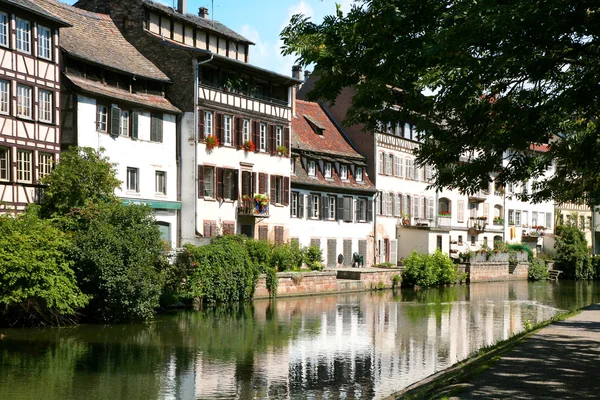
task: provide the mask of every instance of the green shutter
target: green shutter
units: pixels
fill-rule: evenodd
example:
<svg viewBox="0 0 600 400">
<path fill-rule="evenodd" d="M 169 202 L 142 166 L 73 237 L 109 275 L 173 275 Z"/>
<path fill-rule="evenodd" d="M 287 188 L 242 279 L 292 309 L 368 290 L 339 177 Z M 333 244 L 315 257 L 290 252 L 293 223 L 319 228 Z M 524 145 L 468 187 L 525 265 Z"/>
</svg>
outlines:
<svg viewBox="0 0 600 400">
<path fill-rule="evenodd" d="M 110 129 L 111 135 L 119 135 L 120 133 L 121 110 L 119 107 L 118 107 L 113 105 L 111 109 L 111 127 Z"/>
<path fill-rule="evenodd" d="M 131 137 L 134 139 L 138 139 L 138 119 L 139 115 L 137 111 L 133 111 L 132 114 L 132 130 Z"/>
</svg>

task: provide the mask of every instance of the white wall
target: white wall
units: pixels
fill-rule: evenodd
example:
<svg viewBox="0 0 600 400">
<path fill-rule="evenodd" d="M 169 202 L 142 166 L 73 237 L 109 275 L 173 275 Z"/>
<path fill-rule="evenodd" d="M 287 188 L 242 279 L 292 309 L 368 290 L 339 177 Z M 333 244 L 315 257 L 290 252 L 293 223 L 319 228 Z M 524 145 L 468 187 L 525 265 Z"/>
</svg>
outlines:
<svg viewBox="0 0 600 400">
<path fill-rule="evenodd" d="M 118 197 L 135 201 L 158 201 L 177 202 L 176 127 L 176 116 L 171 114 L 163 114 L 163 143 L 150 142 L 150 113 L 139 109 L 139 136 L 137 140 L 121 136 L 114 137 L 107 133 L 96 131 L 96 100 L 82 95 L 78 95 L 77 116 L 77 142 L 79 146 L 97 149 L 104 148 L 104 155 L 109 157 L 110 161 L 116 164 L 117 177 L 122 183 L 121 187 L 114 192 Z M 174 209 L 155 212 L 156 220 L 170 224 L 171 237 L 170 243 L 173 248 L 177 246 L 177 213 Z M 126 187 L 127 167 L 139 168 L 139 192 L 128 191 Z M 167 195 L 157 194 L 155 188 L 155 171 L 166 171 Z"/>
</svg>

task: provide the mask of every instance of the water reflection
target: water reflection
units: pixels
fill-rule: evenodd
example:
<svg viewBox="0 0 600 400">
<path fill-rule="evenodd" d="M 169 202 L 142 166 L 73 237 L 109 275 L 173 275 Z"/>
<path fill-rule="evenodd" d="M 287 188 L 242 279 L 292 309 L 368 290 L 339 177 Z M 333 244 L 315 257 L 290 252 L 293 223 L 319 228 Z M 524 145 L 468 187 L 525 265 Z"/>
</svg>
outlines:
<svg viewBox="0 0 600 400">
<path fill-rule="evenodd" d="M 559 309 L 574 309 L 599 300 L 597 284 L 565 282 L 549 283 L 506 282 L 453 287 L 434 290 L 366 293 L 306 298 L 285 299 L 211 308 L 201 312 L 184 312 L 159 318 L 151 323 L 135 325 L 89 326 L 61 329 L 6 330 L 0 344 L 0 399 L 69 399 L 73 398 L 112 399 L 299 398 L 375 398 L 387 395 L 467 357 L 471 352 L 522 331 L 525 321 L 540 322 L 549 318 Z"/>
</svg>

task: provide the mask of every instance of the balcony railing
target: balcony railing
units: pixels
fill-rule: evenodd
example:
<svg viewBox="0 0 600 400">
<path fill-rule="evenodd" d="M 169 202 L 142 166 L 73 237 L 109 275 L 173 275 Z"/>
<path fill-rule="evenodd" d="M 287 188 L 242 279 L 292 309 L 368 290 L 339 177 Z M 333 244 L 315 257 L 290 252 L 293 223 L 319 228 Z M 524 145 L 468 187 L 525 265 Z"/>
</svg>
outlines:
<svg viewBox="0 0 600 400">
<path fill-rule="evenodd" d="M 468 195 L 468 197 L 470 201 L 481 202 L 485 201 L 486 199 L 489 195 L 489 191 L 481 190 L 476 192 L 475 192 Z"/>
<path fill-rule="evenodd" d="M 451 216 L 449 215 L 442 215 L 437 217 L 437 226 L 440 228 L 451 228 Z"/>
<path fill-rule="evenodd" d="M 205 87 L 216 90 L 226 93 L 238 95 L 244 97 L 258 100 L 263 102 L 275 104 L 281 106 L 288 106 L 288 101 L 272 97 L 262 94 L 256 93 L 252 91 L 245 89 L 239 89 L 229 88 L 224 85 L 217 85 L 205 82 L 200 82 L 200 87 Z"/>
<path fill-rule="evenodd" d="M 486 230 L 485 229 L 487 225 L 487 220 L 482 217 L 472 217 L 469 219 L 468 228 L 472 229 L 478 232 L 482 232 Z"/>
<path fill-rule="evenodd" d="M 238 215 L 243 216 L 252 216 L 265 218 L 269 217 L 269 205 L 268 201 L 265 205 L 265 202 L 253 199 L 247 200 L 242 200 L 238 209 Z"/>
</svg>

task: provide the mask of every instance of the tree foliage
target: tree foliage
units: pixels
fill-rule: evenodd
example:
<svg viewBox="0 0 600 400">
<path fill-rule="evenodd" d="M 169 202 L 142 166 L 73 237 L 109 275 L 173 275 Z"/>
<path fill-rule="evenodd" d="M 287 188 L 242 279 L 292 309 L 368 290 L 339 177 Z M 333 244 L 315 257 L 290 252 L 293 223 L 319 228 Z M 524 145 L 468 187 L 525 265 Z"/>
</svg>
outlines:
<svg viewBox="0 0 600 400">
<path fill-rule="evenodd" d="M 455 283 L 459 277 L 458 268 L 448 256 L 438 250 L 432 254 L 422 254 L 415 251 L 404 261 L 404 269 L 402 273 L 402 283 L 408 286 L 417 286 L 426 287 L 443 284 Z"/>
<path fill-rule="evenodd" d="M 556 256 L 555 260 L 558 268 L 563 271 L 565 277 L 575 279 L 593 279 L 594 275 L 590 253 L 587 242 L 585 238 L 585 234 L 576 227 L 567 225 L 561 225 L 556 228 L 556 243 L 555 241 Z"/>
<path fill-rule="evenodd" d="M 596 157 L 600 152 L 600 128 L 596 120 L 600 112 L 600 15 L 596 0 L 468 1 L 412 0 L 359 0 L 346 16 L 339 11 L 316 25 L 303 15 L 295 15 L 281 34 L 284 54 L 297 54 L 299 64 L 314 64 L 319 78 L 309 95 L 311 99 L 333 102 L 343 88 L 353 88 L 354 96 L 346 124 L 365 124 L 366 129 L 374 130 L 379 122 L 403 121 L 415 124 L 420 132 L 427 132 L 418 153 L 418 161 L 436 166 L 435 186 L 470 191 L 487 186 L 491 173 L 499 184 L 537 179 L 533 193 L 521 196 L 535 200 L 588 201 L 600 198 L 600 165 Z M 530 151 L 531 146 L 551 143 L 547 153 Z M 552 177 L 543 174 L 554 160 L 557 166 Z"/>
<path fill-rule="evenodd" d="M 77 310 L 87 304 L 89 298 L 81 292 L 77 285 L 73 268 L 73 261 L 67 257 L 71 243 L 64 233 L 55 227 L 47 220 L 41 220 L 34 211 L 28 211 L 16 217 L 4 216 L 0 217 L 0 323 L 12 325 L 35 325 L 60 324 L 71 317 Z"/>
<path fill-rule="evenodd" d="M 94 203 L 104 203 L 116 200 L 114 192 L 120 185 L 114 166 L 107 157 L 102 156 L 102 153 L 88 147 L 83 148 L 73 147 L 62 153 L 59 162 L 51 173 L 41 179 L 41 183 L 47 186 L 41 201 L 41 212 L 44 217 L 66 215 L 74 209 Z"/>
</svg>

